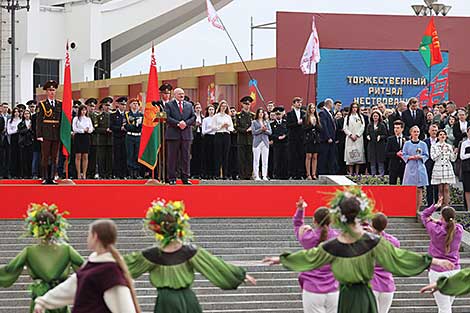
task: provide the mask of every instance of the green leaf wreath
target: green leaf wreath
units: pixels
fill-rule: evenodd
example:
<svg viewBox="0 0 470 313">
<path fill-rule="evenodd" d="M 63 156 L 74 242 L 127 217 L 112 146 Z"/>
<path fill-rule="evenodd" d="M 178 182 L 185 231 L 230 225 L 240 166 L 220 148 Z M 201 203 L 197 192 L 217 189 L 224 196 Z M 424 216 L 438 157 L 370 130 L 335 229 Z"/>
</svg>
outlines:
<svg viewBox="0 0 470 313">
<path fill-rule="evenodd" d="M 66 231 L 69 226 L 69 224 L 63 216 L 70 213 L 66 212 L 59 213 L 58 207 L 55 204 L 49 205 L 45 203 L 39 204 L 32 202 L 28 208 L 25 220 L 26 235 L 32 236 L 35 238 L 50 242 L 57 242 L 63 240 L 68 240 Z"/>
</svg>

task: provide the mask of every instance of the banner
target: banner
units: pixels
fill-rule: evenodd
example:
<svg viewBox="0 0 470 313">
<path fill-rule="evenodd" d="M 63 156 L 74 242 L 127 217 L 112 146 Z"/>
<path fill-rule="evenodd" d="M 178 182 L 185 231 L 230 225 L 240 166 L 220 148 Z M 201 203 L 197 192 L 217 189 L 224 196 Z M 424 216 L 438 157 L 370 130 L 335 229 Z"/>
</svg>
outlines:
<svg viewBox="0 0 470 313">
<path fill-rule="evenodd" d="M 71 152 L 71 134 L 72 126 L 71 128 L 72 120 L 72 96 L 71 75 L 70 64 L 69 47 L 67 41 L 66 48 L 65 64 L 64 77 L 64 83 L 62 105 L 62 112 L 60 128 L 60 137 L 62 144 L 62 151 L 64 156 L 68 157 Z"/>
</svg>

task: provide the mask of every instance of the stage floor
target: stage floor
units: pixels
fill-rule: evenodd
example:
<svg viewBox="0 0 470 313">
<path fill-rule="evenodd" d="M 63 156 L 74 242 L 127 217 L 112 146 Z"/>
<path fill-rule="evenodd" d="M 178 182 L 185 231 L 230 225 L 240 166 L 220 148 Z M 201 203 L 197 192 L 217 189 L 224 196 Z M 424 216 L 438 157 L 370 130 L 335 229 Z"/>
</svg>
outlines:
<svg viewBox="0 0 470 313">
<path fill-rule="evenodd" d="M 290 217 L 300 195 L 309 203 L 309 216 L 318 206 L 324 206 L 333 192 L 342 186 L 320 185 L 310 181 L 281 181 L 259 182 L 248 181 L 230 185 L 227 180 L 218 184 L 212 181 L 210 186 L 199 181 L 193 181 L 193 186 L 181 185 L 172 186 L 166 185 L 145 185 L 146 180 L 77 180 L 75 185 L 41 185 L 39 180 L 0 180 L 0 219 L 23 218 L 28 205 L 33 202 L 38 203 L 44 202 L 57 204 L 61 210 L 70 212 L 70 218 L 142 218 L 151 202 L 159 198 L 170 200 L 183 200 L 191 217 Z M 389 216 L 411 217 L 416 215 L 415 209 L 416 189 L 411 186 L 363 186 L 364 190 L 375 199 L 377 211 L 383 212 Z"/>
</svg>

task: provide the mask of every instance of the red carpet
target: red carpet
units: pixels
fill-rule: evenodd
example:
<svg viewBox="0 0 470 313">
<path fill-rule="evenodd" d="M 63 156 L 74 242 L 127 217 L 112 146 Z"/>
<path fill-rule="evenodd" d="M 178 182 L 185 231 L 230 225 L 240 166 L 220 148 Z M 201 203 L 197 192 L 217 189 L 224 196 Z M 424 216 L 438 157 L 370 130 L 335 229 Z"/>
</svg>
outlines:
<svg viewBox="0 0 470 313">
<path fill-rule="evenodd" d="M 309 205 L 308 214 L 312 214 L 315 208 L 325 205 L 330 193 L 340 187 L 334 186 L 284 185 L 198 185 L 196 180 L 194 186 L 146 186 L 142 180 L 128 181 L 84 181 L 76 181 L 77 185 L 44 186 L 35 181 L 33 185 L 28 181 L 24 181 L 20 184 L 9 181 L 0 181 L 0 218 L 23 218 L 26 210 L 30 202 L 44 202 L 57 204 L 61 210 L 70 212 L 70 218 L 138 218 L 143 217 L 152 200 L 159 198 L 170 200 L 184 200 L 189 214 L 193 217 L 291 217 L 295 208 L 295 203 L 299 196 L 303 196 Z M 415 187 L 389 186 L 365 186 L 364 190 L 370 195 L 375 198 L 377 210 L 383 212 L 389 216 L 415 216 L 415 199 L 416 191 Z"/>
</svg>

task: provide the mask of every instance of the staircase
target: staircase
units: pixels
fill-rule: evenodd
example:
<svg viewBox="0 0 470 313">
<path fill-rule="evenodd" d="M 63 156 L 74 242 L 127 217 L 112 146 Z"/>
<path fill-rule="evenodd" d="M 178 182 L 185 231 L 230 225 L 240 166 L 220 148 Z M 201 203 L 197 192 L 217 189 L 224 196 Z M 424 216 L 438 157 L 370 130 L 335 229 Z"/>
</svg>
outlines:
<svg viewBox="0 0 470 313">
<path fill-rule="evenodd" d="M 195 243 L 222 257 L 227 261 L 245 266 L 258 282 L 257 286 L 242 285 L 237 291 L 223 291 L 213 286 L 199 274 L 193 286 L 205 313 L 219 313 L 223 312 L 238 313 L 258 312 L 291 313 L 302 312 L 301 294 L 296 278 L 298 274 L 284 270 L 281 266 L 268 267 L 257 262 L 266 256 L 273 256 L 287 250 L 293 251 L 301 249 L 294 237 L 291 219 L 192 219 L 192 229 L 195 235 Z M 417 277 L 409 278 L 396 278 L 397 290 L 390 313 L 428 313 L 437 312 L 434 300 L 430 295 L 419 295 L 418 290 L 428 283 L 426 272 Z M 412 218 L 391 218 L 387 231 L 399 238 L 402 247 L 419 252 L 427 251 L 428 237 L 423 227 Z M 25 246 L 34 242 L 31 238 L 20 238 L 22 231 L 22 220 L 2 220 L 0 224 L 0 265 L 4 264 L 10 260 Z M 154 242 L 152 237 L 146 235 L 143 229 L 141 220 L 135 219 L 117 220 L 119 232 L 118 249 L 124 254 L 151 246 Z M 0 313 L 20 313 L 28 312 L 30 300 L 28 286 L 31 280 L 25 273 L 10 289 L 0 289 Z M 71 244 L 84 256 L 90 254 L 86 249 L 86 238 L 89 220 L 70 220 L 72 226 L 68 232 Z M 148 276 L 144 275 L 137 280 L 136 285 L 139 300 L 144 312 L 152 312 L 157 291 L 148 283 Z M 456 298 L 452 312 L 470 312 L 470 296 Z M 470 252 L 465 251 L 460 254 L 464 262 L 470 260 Z"/>
</svg>

